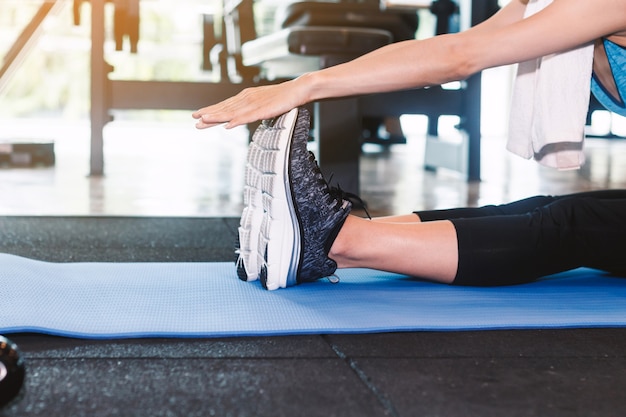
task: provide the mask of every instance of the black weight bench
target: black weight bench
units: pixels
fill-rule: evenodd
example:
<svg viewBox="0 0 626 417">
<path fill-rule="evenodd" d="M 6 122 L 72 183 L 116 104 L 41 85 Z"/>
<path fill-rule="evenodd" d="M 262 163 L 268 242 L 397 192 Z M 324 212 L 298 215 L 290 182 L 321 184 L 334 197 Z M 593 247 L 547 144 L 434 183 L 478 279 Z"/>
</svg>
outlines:
<svg viewBox="0 0 626 417">
<path fill-rule="evenodd" d="M 391 43 L 393 39 L 390 33 L 384 30 L 368 28 L 325 27 L 292 27 L 242 44 L 242 52 L 243 66 L 260 66 L 262 76 L 270 80 L 296 77 L 306 72 L 328 67 L 347 61 Z"/>
</svg>

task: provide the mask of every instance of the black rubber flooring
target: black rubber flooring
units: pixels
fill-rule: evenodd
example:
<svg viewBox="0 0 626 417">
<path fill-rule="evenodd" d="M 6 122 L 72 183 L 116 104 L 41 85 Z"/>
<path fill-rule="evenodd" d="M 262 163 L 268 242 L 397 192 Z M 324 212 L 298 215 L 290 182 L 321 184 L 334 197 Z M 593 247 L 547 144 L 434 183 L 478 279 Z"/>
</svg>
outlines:
<svg viewBox="0 0 626 417">
<path fill-rule="evenodd" d="M 441 416 L 626 416 L 626 329 L 576 329 L 564 330 L 437 332 L 211 339 L 131 339 L 103 341 L 73 339 L 31 334 L 8 335 L 20 346 L 27 363 L 27 378 L 21 398 L 0 412 L 0 416 Z M 238 219 L 87 217 L 0 217 L 0 251 L 50 261 L 232 261 L 233 245 Z"/>
</svg>

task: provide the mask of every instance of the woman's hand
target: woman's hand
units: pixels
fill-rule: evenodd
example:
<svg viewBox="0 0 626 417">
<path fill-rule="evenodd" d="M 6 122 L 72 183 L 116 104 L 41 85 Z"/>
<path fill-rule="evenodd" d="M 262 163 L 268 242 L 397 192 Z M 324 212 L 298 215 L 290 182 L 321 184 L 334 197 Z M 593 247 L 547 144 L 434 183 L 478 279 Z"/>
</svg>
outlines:
<svg viewBox="0 0 626 417">
<path fill-rule="evenodd" d="M 203 129 L 223 124 L 229 129 L 241 125 L 275 117 L 287 112 L 292 109 L 306 103 L 302 90 L 297 82 L 298 78 L 279 84 L 250 88 L 246 88 L 236 95 L 219 103 L 202 108 L 193 113 L 192 117 L 197 119 L 196 128 Z"/>
</svg>

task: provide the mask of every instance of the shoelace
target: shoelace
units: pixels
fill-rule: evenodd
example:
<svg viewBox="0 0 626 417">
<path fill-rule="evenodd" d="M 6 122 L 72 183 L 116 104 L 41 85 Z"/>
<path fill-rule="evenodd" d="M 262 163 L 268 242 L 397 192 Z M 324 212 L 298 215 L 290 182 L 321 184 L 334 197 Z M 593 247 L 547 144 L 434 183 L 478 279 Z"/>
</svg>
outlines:
<svg viewBox="0 0 626 417">
<path fill-rule="evenodd" d="M 329 191 L 332 196 L 338 199 L 338 201 L 347 200 L 351 202 L 353 207 L 363 210 L 370 221 L 372 218 L 367 209 L 366 204 L 361 198 L 361 197 L 353 193 L 342 190 L 340 186 L 336 185 L 329 188 Z"/>
<path fill-rule="evenodd" d="M 364 210 L 369 220 L 372 219 L 367 209 L 366 204 L 357 194 L 345 191 L 341 188 L 339 184 L 331 186 L 329 185 L 332 180 L 332 174 L 328 181 L 325 180 L 313 153 L 309 150 L 308 156 L 309 160 L 314 163 L 314 172 L 319 186 L 328 191 L 329 196 L 335 203 L 335 207 L 338 211 L 341 208 L 343 200 L 350 201 L 354 207 Z"/>
</svg>

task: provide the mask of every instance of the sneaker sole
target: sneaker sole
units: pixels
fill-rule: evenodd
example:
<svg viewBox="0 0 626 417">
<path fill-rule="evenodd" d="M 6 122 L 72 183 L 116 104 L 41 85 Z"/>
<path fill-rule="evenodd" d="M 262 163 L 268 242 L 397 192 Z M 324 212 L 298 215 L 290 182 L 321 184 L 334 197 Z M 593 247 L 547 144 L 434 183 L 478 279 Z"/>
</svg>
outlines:
<svg viewBox="0 0 626 417">
<path fill-rule="evenodd" d="M 275 120 L 273 127 L 277 134 L 270 136 L 264 136 L 260 144 L 265 150 L 261 169 L 264 173 L 261 180 L 261 185 L 264 214 L 259 241 L 259 259 L 262 263 L 260 274 L 261 283 L 268 291 L 295 285 L 301 249 L 301 240 L 300 229 L 294 207 L 289 180 L 289 166 L 292 138 L 294 132 L 298 114 L 298 109 L 294 109 Z"/>
<path fill-rule="evenodd" d="M 244 175 L 245 179 L 243 201 L 244 205 L 236 240 L 236 252 L 238 256 L 236 260 L 237 272 L 238 277 L 243 281 L 254 281 L 260 278 L 260 264 L 257 257 L 259 236 L 263 215 L 262 193 L 260 187 L 261 173 L 256 167 L 262 157 L 263 150 L 254 141 L 254 137 L 248 148 L 247 162 Z"/>
</svg>

